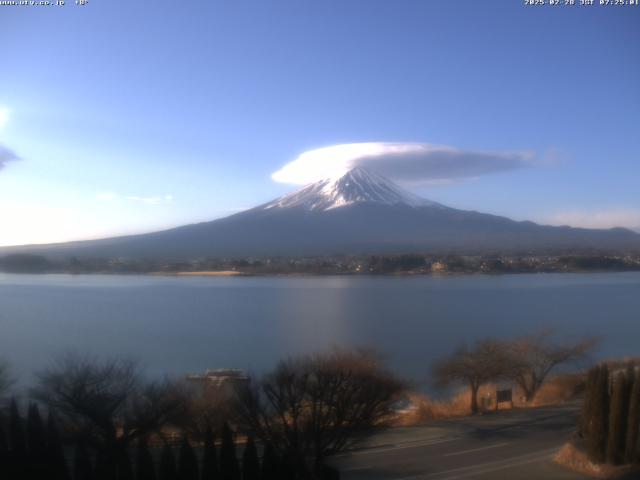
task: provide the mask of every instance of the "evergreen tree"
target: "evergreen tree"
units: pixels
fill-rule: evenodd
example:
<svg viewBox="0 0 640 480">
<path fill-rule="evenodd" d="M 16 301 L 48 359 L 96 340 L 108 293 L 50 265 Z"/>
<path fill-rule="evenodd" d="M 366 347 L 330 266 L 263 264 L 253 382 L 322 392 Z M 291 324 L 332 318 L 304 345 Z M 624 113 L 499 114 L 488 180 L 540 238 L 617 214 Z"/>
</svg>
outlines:
<svg viewBox="0 0 640 480">
<path fill-rule="evenodd" d="M 165 444 L 161 453 L 159 471 L 159 480 L 179 480 L 179 478 L 174 455 L 171 447 L 169 444 Z"/>
<path fill-rule="evenodd" d="M 117 455 L 117 480 L 134 480 L 133 470 L 128 450 L 123 444 L 118 450 Z"/>
<path fill-rule="evenodd" d="M 28 409 L 27 424 L 28 464 L 31 478 L 38 480 L 45 478 L 47 470 L 47 458 L 46 437 L 45 428 L 37 406 L 36 404 L 31 404 Z"/>
<path fill-rule="evenodd" d="M 585 386 L 585 394 L 580 416 L 579 433 L 584 437 L 588 437 L 593 414 L 592 408 L 593 406 L 593 399 L 595 395 L 599 371 L 599 367 L 597 366 L 589 370 Z"/>
<path fill-rule="evenodd" d="M 14 397 L 10 402 L 9 421 L 10 466 L 9 467 L 11 478 L 22 479 L 28 478 L 29 471 L 28 466 L 27 446 L 23 426 L 23 420 L 20 415 L 17 402 Z"/>
<path fill-rule="evenodd" d="M 215 480 L 220 479 L 217 455 L 215 444 L 215 439 L 212 429 L 208 428 L 205 433 L 204 440 L 202 469 L 201 476 L 201 480 Z"/>
<path fill-rule="evenodd" d="M 195 452 L 189 442 L 187 437 L 185 436 L 182 441 L 179 453 L 178 469 L 180 480 L 199 480 L 198 471 L 198 461 Z"/>
<path fill-rule="evenodd" d="M 636 371 L 633 362 L 629 362 L 627 366 L 626 373 L 629 392 L 630 395 L 636 376 Z"/>
<path fill-rule="evenodd" d="M 93 467 L 84 441 L 80 441 L 76 443 L 74 455 L 74 468 L 73 466 L 74 475 L 73 476 L 74 480 L 93 480 L 94 478 Z"/>
<path fill-rule="evenodd" d="M 627 378 L 625 373 L 621 372 L 616 375 L 613 382 L 613 389 L 609 420 L 609 430 L 607 446 L 607 462 L 616 465 L 622 464 L 624 460 L 626 435 L 626 429 L 628 418 L 628 397 Z"/>
<path fill-rule="evenodd" d="M 115 459 L 106 448 L 102 447 L 97 450 L 95 466 L 95 480 L 117 480 L 117 469 Z"/>
<path fill-rule="evenodd" d="M 0 417 L 0 479 L 10 478 L 10 472 L 9 468 L 10 464 L 9 450 L 9 446 L 7 442 L 7 439 L 4 428 L 4 418 Z"/>
<path fill-rule="evenodd" d="M 587 446 L 589 458 L 595 463 L 603 463 L 606 459 L 608 429 L 609 407 L 609 376 L 608 367 L 605 363 L 599 367 L 598 378 L 592 401 L 592 410 L 590 432 Z"/>
<path fill-rule="evenodd" d="M 154 463 L 145 438 L 141 438 L 138 442 L 136 461 L 136 480 L 156 480 L 156 475 Z"/>
<path fill-rule="evenodd" d="M 46 429 L 47 445 L 47 464 L 49 473 L 48 480 L 68 480 L 70 479 L 68 468 L 64 454 L 63 446 L 54 416 L 51 411 L 48 416 Z"/>
<path fill-rule="evenodd" d="M 257 450 L 255 443 L 252 436 L 249 436 L 243 453 L 242 462 L 242 476 L 243 480 L 260 480 L 260 467 Z"/>
<path fill-rule="evenodd" d="M 318 470 L 318 478 L 321 480 L 340 480 L 340 475 L 339 471 L 335 468 L 327 465 L 321 465 Z"/>
<path fill-rule="evenodd" d="M 264 449 L 262 460 L 261 471 L 261 480 L 279 480 L 278 471 L 279 459 L 272 444 L 267 443 Z"/>
<path fill-rule="evenodd" d="M 220 458 L 220 476 L 222 480 L 240 480 L 240 471 L 236 454 L 235 446 L 232 433 L 229 426 L 225 421 L 222 431 L 222 440 Z"/>
<path fill-rule="evenodd" d="M 625 454 L 625 463 L 633 463 L 640 462 L 640 443 L 639 439 L 640 431 L 640 375 L 636 372 L 634 376 L 634 380 L 631 389 L 628 420 L 626 445 Z"/>
<path fill-rule="evenodd" d="M 299 469 L 299 464 L 291 453 L 286 452 L 281 458 L 278 467 L 278 480 L 296 480 L 296 473 Z"/>
</svg>

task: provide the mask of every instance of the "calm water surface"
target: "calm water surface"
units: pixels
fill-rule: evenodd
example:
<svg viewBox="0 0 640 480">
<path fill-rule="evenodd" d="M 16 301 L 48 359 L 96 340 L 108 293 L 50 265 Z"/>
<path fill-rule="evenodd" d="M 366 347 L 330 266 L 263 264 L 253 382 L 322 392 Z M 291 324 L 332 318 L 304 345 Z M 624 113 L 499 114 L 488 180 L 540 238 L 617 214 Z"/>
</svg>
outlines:
<svg viewBox="0 0 640 480">
<path fill-rule="evenodd" d="M 23 383 L 29 383 L 32 373 L 46 365 L 53 356 L 67 350 L 133 357 L 140 360 L 150 373 L 182 374 L 217 367 L 236 367 L 260 373 L 284 356 L 321 350 L 333 346 L 372 346 L 385 353 L 391 366 L 417 383 L 426 380 L 430 362 L 465 341 L 485 336 L 513 336 L 553 326 L 559 335 L 604 334 L 605 340 L 598 356 L 616 356 L 640 353 L 640 272 L 605 274 L 530 274 L 497 276 L 401 277 L 298 277 L 186 278 L 139 276 L 63 275 L 20 275 L 0 274 L 0 356 L 8 360 Z"/>
</svg>

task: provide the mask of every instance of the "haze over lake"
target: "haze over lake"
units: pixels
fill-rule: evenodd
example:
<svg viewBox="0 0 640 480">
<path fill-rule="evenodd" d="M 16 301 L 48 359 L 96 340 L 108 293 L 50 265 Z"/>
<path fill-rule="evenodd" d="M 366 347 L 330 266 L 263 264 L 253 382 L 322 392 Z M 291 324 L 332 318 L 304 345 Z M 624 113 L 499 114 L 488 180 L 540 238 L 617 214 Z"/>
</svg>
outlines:
<svg viewBox="0 0 640 480">
<path fill-rule="evenodd" d="M 335 346 L 375 347 L 387 356 L 390 366 L 416 382 L 425 382 L 432 359 L 447 353 L 462 342 L 485 336 L 513 336 L 552 327 L 559 335 L 573 337 L 584 334 L 604 334 L 604 341 L 598 357 L 622 356 L 636 353 L 640 336 L 640 272 L 624 273 L 388 277 L 384 276 L 299 277 L 183 278 L 150 276 L 62 275 L 22 275 L 0 274 L 0 355 L 10 362 L 14 374 L 25 384 L 30 382 L 32 373 L 46 365 L 53 356 L 67 350 L 138 358 L 150 373 L 179 375 L 214 368 L 239 368 L 257 372 L 266 370 L 283 356 L 321 350 Z"/>
</svg>

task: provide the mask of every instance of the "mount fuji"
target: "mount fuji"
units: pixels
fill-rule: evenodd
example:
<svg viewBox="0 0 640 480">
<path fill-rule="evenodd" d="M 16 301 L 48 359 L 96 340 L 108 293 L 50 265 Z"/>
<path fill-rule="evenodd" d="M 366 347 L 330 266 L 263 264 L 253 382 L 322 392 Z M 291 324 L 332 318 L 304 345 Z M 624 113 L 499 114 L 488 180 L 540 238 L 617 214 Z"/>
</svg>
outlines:
<svg viewBox="0 0 640 480">
<path fill-rule="evenodd" d="M 374 172 L 356 167 L 339 177 L 319 181 L 283 197 L 225 218 L 147 234 L 59 244 L 1 248 L 0 253 L 33 253 L 53 257 L 97 257 L 190 259 L 208 257 L 291 256 L 308 255 L 387 253 L 442 253 L 465 254 L 496 253 L 542 253 L 558 251 L 640 251 L 640 235 L 624 228 L 603 230 L 548 226 L 487 214 L 450 208 L 414 195 Z"/>
<path fill-rule="evenodd" d="M 404 205 L 412 207 L 428 206 L 433 207 L 444 207 L 434 202 L 429 201 L 400 188 L 389 180 L 359 166 L 338 177 L 326 179 L 309 185 L 293 193 L 277 199 L 262 206 L 263 209 L 289 208 L 300 208 L 312 211 L 327 211 L 333 209 L 361 203 L 371 203 L 383 205 Z"/>
</svg>

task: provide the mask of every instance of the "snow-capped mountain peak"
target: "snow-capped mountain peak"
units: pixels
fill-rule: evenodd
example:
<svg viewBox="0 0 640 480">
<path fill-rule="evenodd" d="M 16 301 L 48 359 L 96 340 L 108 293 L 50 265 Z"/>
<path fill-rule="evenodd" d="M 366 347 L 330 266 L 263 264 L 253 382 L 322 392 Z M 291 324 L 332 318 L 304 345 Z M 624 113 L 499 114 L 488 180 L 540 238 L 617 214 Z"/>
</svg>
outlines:
<svg viewBox="0 0 640 480">
<path fill-rule="evenodd" d="M 426 206 L 444 208 L 440 204 L 424 199 L 403 189 L 389 180 L 371 171 L 357 166 L 340 177 L 325 179 L 306 186 L 290 194 L 263 205 L 262 209 L 287 208 L 303 208 L 307 210 L 325 211 L 358 203 L 371 203 L 387 205 L 396 205 L 400 204 L 413 207 Z"/>
</svg>

